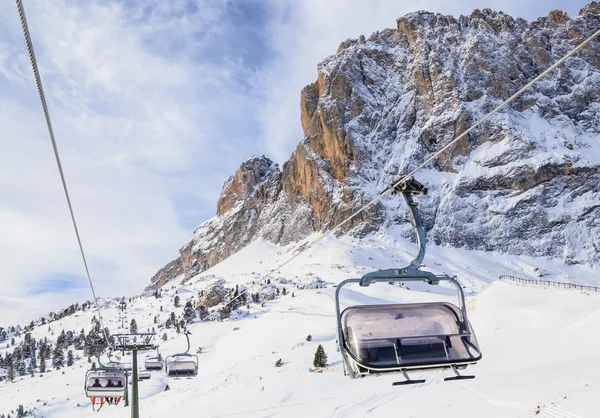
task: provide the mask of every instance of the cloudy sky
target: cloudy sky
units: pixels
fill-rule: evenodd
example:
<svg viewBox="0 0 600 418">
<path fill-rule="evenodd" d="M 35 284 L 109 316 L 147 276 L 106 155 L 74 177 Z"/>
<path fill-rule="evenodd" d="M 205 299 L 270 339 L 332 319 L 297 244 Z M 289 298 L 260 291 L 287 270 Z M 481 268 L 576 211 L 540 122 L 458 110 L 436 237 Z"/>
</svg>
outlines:
<svg viewBox="0 0 600 418">
<path fill-rule="evenodd" d="M 396 17 L 420 9 L 457 15 L 488 7 L 530 20 L 559 8 L 574 16 L 587 1 L 523 0 L 262 0 L 24 0 L 25 7 L 74 208 L 98 293 L 104 297 L 139 293 L 159 267 L 172 260 L 198 224 L 214 215 L 216 201 L 223 183 L 242 161 L 255 154 L 264 154 L 283 164 L 302 135 L 299 119 L 299 89 L 315 79 L 318 61 L 335 52 L 340 41 L 394 26 Z M 14 0 L 0 1 L 0 326 L 25 322 L 76 301 L 91 299 L 36 91 Z"/>
</svg>

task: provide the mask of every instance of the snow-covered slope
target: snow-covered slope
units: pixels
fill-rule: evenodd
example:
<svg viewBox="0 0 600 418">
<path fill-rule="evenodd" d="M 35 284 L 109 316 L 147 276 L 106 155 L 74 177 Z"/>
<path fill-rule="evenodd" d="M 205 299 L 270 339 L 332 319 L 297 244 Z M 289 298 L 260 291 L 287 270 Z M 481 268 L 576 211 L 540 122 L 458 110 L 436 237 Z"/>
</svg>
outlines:
<svg viewBox="0 0 600 418">
<path fill-rule="evenodd" d="M 440 371 L 427 376 L 427 384 L 402 388 L 390 386 L 398 377 L 386 376 L 354 380 L 344 377 L 335 343 L 334 284 L 348 277 L 356 277 L 374 269 L 406 264 L 414 251 L 414 244 L 402 239 L 391 240 L 389 231 L 359 239 L 349 237 L 324 239 L 313 251 L 304 253 L 271 278 L 274 286 L 290 291 L 262 304 L 250 303 L 250 308 L 242 307 L 227 320 L 190 324 L 192 348 L 202 347 L 199 375 L 195 379 L 167 380 L 162 372 L 153 372 L 151 381 L 140 382 L 141 415 L 147 417 L 182 416 L 228 416 L 337 417 L 390 416 L 401 411 L 403 416 L 432 417 L 441 414 L 451 417 L 534 417 L 538 408 L 547 416 L 593 416 L 593 392 L 600 390 L 600 372 L 589 365 L 594 361 L 596 340 L 592 330 L 600 317 L 600 295 L 588 295 L 573 291 L 524 287 L 498 282 L 488 285 L 503 273 L 536 278 L 536 267 L 546 272 L 546 278 L 599 284 L 600 280 L 588 266 L 563 266 L 559 261 L 432 247 L 424 261 L 432 271 L 459 275 L 469 297 L 469 312 L 484 355 L 482 362 L 470 370 L 478 376 L 472 381 L 457 383 L 443 382 Z M 250 294 L 263 288 L 252 284 L 298 249 L 296 243 L 283 248 L 264 241 L 257 241 L 203 274 L 187 278 L 182 275 L 164 289 L 162 297 L 137 297 L 127 305 L 128 320 L 135 318 L 141 332 L 158 325 L 152 322 L 156 314 L 162 324 L 172 311 L 181 316 L 182 308 L 174 308 L 172 299 L 179 294 L 182 303 L 224 278 L 226 287 L 248 286 Z M 0 383 L 0 415 L 20 405 L 37 408 L 38 417 L 76 417 L 95 416 L 82 388 L 84 372 L 90 364 L 84 358 L 73 366 L 34 377 L 18 377 L 15 383 Z M 415 285 L 411 290 L 380 284 L 363 291 L 353 287 L 343 293 L 345 304 L 397 301 L 454 300 L 450 288 Z M 46 325 L 32 331 L 35 338 L 55 338 L 60 329 L 89 328 L 93 312 L 87 310 L 51 323 L 54 336 L 48 334 Z M 165 356 L 185 349 L 185 339 L 171 328 L 160 349 Z M 329 368 L 321 373 L 312 373 L 312 362 L 317 344 L 322 344 L 329 358 Z M 111 331 L 119 329 L 117 303 L 106 303 L 102 313 Z M 121 407 L 104 407 L 110 416 L 129 416 L 129 409 Z M 275 361 L 282 359 L 283 367 L 275 368 Z M 140 362 L 149 354 L 141 353 Z M 0 353 L 7 353 L 1 343 Z M 163 391 L 167 382 L 171 390 Z"/>
</svg>

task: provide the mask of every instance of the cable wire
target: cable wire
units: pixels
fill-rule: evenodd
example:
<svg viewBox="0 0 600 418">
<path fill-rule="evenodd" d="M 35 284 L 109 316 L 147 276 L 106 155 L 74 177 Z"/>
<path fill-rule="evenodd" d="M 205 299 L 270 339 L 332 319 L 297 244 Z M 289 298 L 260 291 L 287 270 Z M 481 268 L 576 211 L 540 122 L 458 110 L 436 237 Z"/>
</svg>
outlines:
<svg viewBox="0 0 600 418">
<path fill-rule="evenodd" d="M 44 114 L 47 127 L 61 179 L 71 218 L 89 284 L 96 306 L 97 311 L 104 336 L 108 345 L 113 347 L 107 334 L 104 324 L 95 290 L 93 284 L 85 254 L 70 198 L 64 173 L 56 141 L 44 92 L 32 41 L 26 16 L 22 0 L 16 0 L 17 7 L 23 32 L 25 39 L 38 92 Z"/>
</svg>

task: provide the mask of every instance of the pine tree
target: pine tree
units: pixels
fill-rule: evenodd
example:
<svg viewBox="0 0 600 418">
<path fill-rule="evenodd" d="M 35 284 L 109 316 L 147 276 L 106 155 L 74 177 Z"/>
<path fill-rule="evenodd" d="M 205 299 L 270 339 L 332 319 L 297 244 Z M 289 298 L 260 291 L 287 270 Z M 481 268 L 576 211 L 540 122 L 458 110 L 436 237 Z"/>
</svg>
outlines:
<svg viewBox="0 0 600 418">
<path fill-rule="evenodd" d="M 66 337 L 64 329 L 63 329 L 60 334 L 57 338 L 56 343 L 56 345 L 61 347 L 62 348 L 67 348 L 65 347 L 66 341 Z"/>
<path fill-rule="evenodd" d="M 42 356 L 40 359 L 40 363 L 39 370 L 40 373 L 45 373 L 46 371 L 46 362 L 45 357 Z"/>
<path fill-rule="evenodd" d="M 278 287 L 276 287 L 276 295 L 279 296 L 280 295 L 280 291 Z"/>
<path fill-rule="evenodd" d="M 154 316 L 154 322 L 153 320 L 154 324 L 156 324 L 158 323 L 158 316 Z"/>
<path fill-rule="evenodd" d="M 19 376 L 22 376 L 26 374 L 27 373 L 27 369 L 24 361 L 22 360 L 24 359 L 20 359 L 16 362 L 15 369 Z"/>
<path fill-rule="evenodd" d="M 288 293 L 286 288 L 284 286 L 282 290 L 282 295 L 287 295 L 287 293 Z"/>
<path fill-rule="evenodd" d="M 319 368 L 326 367 L 327 363 L 327 356 L 321 344 L 318 345 L 314 358 L 314 362 L 313 363 L 314 367 Z"/>
<path fill-rule="evenodd" d="M 188 301 L 185 306 L 183 315 L 185 319 L 188 323 L 192 322 L 196 315 L 195 311 L 190 301 Z"/>
<path fill-rule="evenodd" d="M 132 319 L 130 323 L 130 333 L 133 334 L 137 334 L 138 330 L 137 322 L 134 320 L 136 319 Z"/>
<path fill-rule="evenodd" d="M 53 352 L 52 364 L 55 368 L 59 369 L 64 366 L 64 353 L 62 347 L 57 344 L 54 349 Z"/>
<path fill-rule="evenodd" d="M 8 368 L 7 375 L 7 380 L 11 382 L 14 381 L 15 376 L 15 372 L 13 364 L 10 364 Z"/>
<path fill-rule="evenodd" d="M 27 373 L 33 376 L 35 371 L 35 367 L 33 365 L 33 361 L 30 360 L 27 367 Z"/>
<path fill-rule="evenodd" d="M 310 342 L 311 340 L 312 342 L 312 335 L 310 334 L 308 334 L 306 338 L 306 341 Z"/>
<path fill-rule="evenodd" d="M 160 312 L 163 312 L 163 307 L 161 304 L 160 308 Z"/>
<path fill-rule="evenodd" d="M 174 305 L 176 308 L 180 306 L 180 299 L 179 295 L 176 295 L 174 299 Z"/>
<path fill-rule="evenodd" d="M 222 321 L 225 319 L 229 318 L 231 313 L 231 309 L 229 306 L 225 305 L 218 311 L 220 316 L 220 320 Z"/>
<path fill-rule="evenodd" d="M 30 345 L 29 350 L 30 354 L 29 357 L 30 359 L 29 364 L 31 369 L 35 370 L 37 367 L 36 350 L 34 345 Z"/>
<path fill-rule="evenodd" d="M 207 309 L 206 306 L 202 305 L 198 305 L 197 307 L 198 315 L 201 321 L 204 321 L 209 315 L 208 307 Z"/>
<path fill-rule="evenodd" d="M 275 364 L 275 367 L 281 367 L 283 364 L 282 359 L 278 359 Z"/>
<path fill-rule="evenodd" d="M 66 332 L 65 344 L 66 342 L 65 348 L 67 348 L 70 346 L 74 344 L 74 335 L 73 331 L 70 331 L 70 330 Z"/>
<path fill-rule="evenodd" d="M 178 322 L 176 329 L 176 331 L 178 334 L 181 333 L 181 328 Z"/>
<path fill-rule="evenodd" d="M 67 357 L 67 366 L 70 367 L 74 365 L 74 357 L 73 352 L 72 350 L 68 350 Z"/>
<path fill-rule="evenodd" d="M 163 342 L 164 341 L 167 341 L 168 337 L 166 332 L 165 332 L 162 337 Z"/>
</svg>

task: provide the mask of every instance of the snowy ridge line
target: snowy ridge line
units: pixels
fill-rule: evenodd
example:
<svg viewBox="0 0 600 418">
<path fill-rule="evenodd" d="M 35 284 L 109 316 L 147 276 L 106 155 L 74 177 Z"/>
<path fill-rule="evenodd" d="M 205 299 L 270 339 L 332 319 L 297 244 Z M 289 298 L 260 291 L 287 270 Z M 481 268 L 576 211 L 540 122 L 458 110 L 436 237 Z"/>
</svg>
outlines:
<svg viewBox="0 0 600 418">
<path fill-rule="evenodd" d="M 499 280 L 506 281 L 511 281 L 513 282 L 529 284 L 541 286 L 549 286 L 562 288 L 584 290 L 596 292 L 600 292 L 600 287 L 589 285 L 583 285 L 565 282 L 561 282 L 544 280 L 540 280 L 526 279 L 514 276 L 508 275 L 502 275 Z"/>
</svg>

